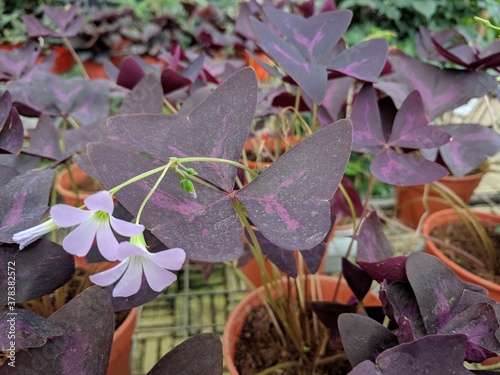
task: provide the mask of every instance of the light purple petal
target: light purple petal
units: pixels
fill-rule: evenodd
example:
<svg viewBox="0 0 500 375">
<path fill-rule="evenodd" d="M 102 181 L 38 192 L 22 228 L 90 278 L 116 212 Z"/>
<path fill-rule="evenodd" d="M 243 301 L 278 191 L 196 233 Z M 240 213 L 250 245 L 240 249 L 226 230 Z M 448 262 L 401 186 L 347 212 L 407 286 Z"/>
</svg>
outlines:
<svg viewBox="0 0 500 375">
<path fill-rule="evenodd" d="M 130 237 L 133 236 L 137 235 L 143 232 L 144 230 L 144 226 L 140 224 L 131 223 L 120 219 L 115 218 L 111 216 L 110 218 L 111 226 L 115 231 L 121 235 Z"/>
<path fill-rule="evenodd" d="M 90 276 L 90 280 L 95 284 L 101 286 L 107 286 L 112 284 L 118 280 L 124 273 L 129 264 L 130 258 L 129 258 L 116 265 L 116 266 L 104 271 Z"/>
<path fill-rule="evenodd" d="M 154 291 L 160 292 L 164 290 L 168 286 L 174 282 L 177 278 L 176 275 L 154 263 L 151 259 L 143 259 L 144 272 L 149 285 Z"/>
<path fill-rule="evenodd" d="M 70 206 L 65 204 L 57 204 L 52 206 L 50 210 L 50 214 L 55 223 L 60 227 L 65 228 L 71 227 L 82 223 L 87 220 L 91 217 L 93 213 L 89 211 Z"/>
<path fill-rule="evenodd" d="M 117 252 L 118 242 L 114 234 L 111 229 L 110 225 L 108 221 L 104 221 L 99 223 L 96 235 L 97 239 L 97 243 L 99 250 L 103 257 L 110 261 L 114 261 L 117 260 Z"/>
<path fill-rule="evenodd" d="M 88 210 L 97 211 L 102 211 L 106 212 L 111 215 L 114 209 L 114 205 L 112 197 L 108 191 L 100 191 L 90 196 L 84 200 L 85 205 L 90 209 Z"/>
<path fill-rule="evenodd" d="M 64 238 L 63 242 L 63 246 L 64 250 L 71 254 L 76 255 L 82 257 L 86 255 L 90 249 L 94 240 L 97 230 L 97 225 L 94 220 L 87 220 L 78 226 Z"/>
<path fill-rule="evenodd" d="M 125 241 L 120 243 L 116 249 L 117 257 L 120 261 L 133 256 L 147 256 L 149 253 L 145 250 L 129 242 Z"/>
<path fill-rule="evenodd" d="M 182 266 L 185 261 L 186 257 L 185 251 L 180 248 L 171 248 L 173 249 L 166 250 L 156 253 L 151 253 L 150 257 L 156 264 L 166 269 L 173 270 L 179 270 Z"/>
<path fill-rule="evenodd" d="M 118 282 L 113 291 L 113 297 L 128 297 L 137 293 L 139 290 L 142 283 L 143 261 L 143 257 L 135 256 L 130 259 L 130 263 L 128 267 L 120 281 Z"/>
</svg>

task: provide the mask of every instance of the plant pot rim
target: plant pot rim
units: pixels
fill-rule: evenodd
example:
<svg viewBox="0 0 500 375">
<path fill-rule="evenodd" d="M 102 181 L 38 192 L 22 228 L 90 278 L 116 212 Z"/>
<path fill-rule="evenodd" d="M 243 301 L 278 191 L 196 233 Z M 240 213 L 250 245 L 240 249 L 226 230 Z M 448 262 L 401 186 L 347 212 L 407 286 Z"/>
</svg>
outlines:
<svg viewBox="0 0 500 375">
<path fill-rule="evenodd" d="M 454 270 L 454 271 L 462 280 L 466 279 L 474 283 L 482 286 L 497 293 L 500 293 L 500 285 L 480 277 L 462 267 L 454 262 L 441 251 L 437 247 L 431 239 L 425 239 L 427 246 L 427 251 L 431 254 L 439 258 L 441 261 Z M 425 219 L 422 229 L 422 234 L 425 236 L 429 236 L 432 229 L 454 221 L 458 221 L 459 219 L 454 208 L 434 212 Z M 482 222 L 487 221 L 500 223 L 500 216 L 482 211 L 472 210 L 471 212 Z"/>
</svg>

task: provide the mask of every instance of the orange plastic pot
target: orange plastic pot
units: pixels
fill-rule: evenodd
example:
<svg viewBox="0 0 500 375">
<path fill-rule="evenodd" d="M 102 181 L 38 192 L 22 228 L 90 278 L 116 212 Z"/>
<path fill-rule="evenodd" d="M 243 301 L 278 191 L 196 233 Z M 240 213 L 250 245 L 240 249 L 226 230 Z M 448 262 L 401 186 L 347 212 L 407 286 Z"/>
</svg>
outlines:
<svg viewBox="0 0 500 375">
<path fill-rule="evenodd" d="M 263 302 L 256 292 L 251 292 L 237 305 L 230 315 L 225 326 L 223 337 L 223 349 L 224 357 L 228 371 L 232 375 L 237 375 L 239 374 L 235 366 L 234 361 L 236 353 L 236 345 L 240 337 L 241 331 L 249 315 L 252 310 L 261 306 Z M 333 296 L 337 285 L 340 280 L 336 277 L 322 275 L 318 276 L 324 302 L 333 300 Z M 339 292 L 337 296 L 337 302 L 346 303 L 354 295 L 343 278 L 340 282 Z M 381 303 L 376 293 L 370 291 L 363 301 L 366 306 L 380 306 Z M 258 292 L 264 293 L 264 286 L 258 287 Z M 281 287 L 286 287 L 286 283 L 280 283 Z M 286 281 L 286 278 L 281 279 Z"/>
<path fill-rule="evenodd" d="M 424 189 L 425 185 L 417 185 L 415 186 L 396 187 L 397 196 L 396 205 L 398 216 L 405 225 L 416 228 L 425 210 L 423 202 Z M 458 178 L 453 176 L 448 176 L 438 181 L 451 190 L 463 200 L 465 204 L 469 203 L 474 190 L 479 184 L 485 173 L 479 173 Z M 442 200 L 442 198 L 438 193 L 429 188 L 428 201 L 428 206 L 431 213 L 450 208 L 448 204 L 436 201 L 436 199 Z"/>
<path fill-rule="evenodd" d="M 51 70 L 52 73 L 63 73 L 69 71 L 72 67 L 75 62 L 71 53 L 65 46 L 57 46 L 53 48 L 55 54 L 55 58 L 54 65 Z"/>
<path fill-rule="evenodd" d="M 55 186 L 57 191 L 63 198 L 66 204 L 78 207 L 84 204 L 83 200 L 89 196 L 95 193 L 95 191 L 90 192 L 80 191 L 79 190 L 77 194 L 73 189 L 72 181 L 71 179 L 72 177 L 75 184 L 80 184 L 87 180 L 94 180 L 76 165 L 73 165 L 70 167 L 71 177 L 69 173 L 67 169 L 65 169 L 57 175 L 56 182 Z"/>
<path fill-rule="evenodd" d="M 478 276 L 465 269 L 454 262 L 438 249 L 432 240 L 426 239 L 426 245 L 425 252 L 433 255 L 439 258 L 444 263 L 451 268 L 460 279 L 464 281 L 473 283 L 482 286 L 488 290 L 489 297 L 499 302 L 500 302 L 500 285 L 493 283 Z M 429 236 L 433 229 L 455 221 L 459 221 L 460 220 L 454 209 L 441 210 L 430 215 L 424 222 L 422 231 L 424 235 Z M 495 225 L 500 223 L 500 216 L 482 212 L 474 211 L 473 214 L 485 225 Z"/>
<path fill-rule="evenodd" d="M 265 82 L 270 80 L 272 76 L 257 62 L 256 62 L 254 58 L 245 51 L 244 58 L 248 66 L 252 67 L 255 71 L 258 81 Z M 272 61 L 263 53 L 255 52 L 254 55 L 258 58 L 264 62 L 268 64 L 272 64 Z"/>
<path fill-rule="evenodd" d="M 109 78 L 105 71 L 104 66 L 104 65 L 91 60 L 88 60 L 83 62 L 84 67 L 87 73 L 87 74 L 91 80 L 102 79 L 109 79 Z"/>
<path fill-rule="evenodd" d="M 132 343 L 132 337 L 135 329 L 136 319 L 137 321 L 138 308 L 132 308 L 125 319 L 115 332 L 113 337 L 113 341 L 111 349 L 110 359 L 107 371 L 107 375 L 126 375 L 130 374 L 130 362 Z"/>
</svg>

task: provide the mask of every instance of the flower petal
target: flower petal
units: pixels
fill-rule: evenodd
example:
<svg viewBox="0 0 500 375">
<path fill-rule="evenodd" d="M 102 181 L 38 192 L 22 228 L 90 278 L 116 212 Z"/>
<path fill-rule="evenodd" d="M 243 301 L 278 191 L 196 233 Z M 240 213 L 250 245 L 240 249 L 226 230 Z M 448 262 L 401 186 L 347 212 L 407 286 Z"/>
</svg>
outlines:
<svg viewBox="0 0 500 375">
<path fill-rule="evenodd" d="M 127 268 L 129 264 L 130 258 L 109 269 L 93 275 L 89 277 L 92 282 L 97 285 L 102 286 L 106 286 L 110 285 L 114 283 L 123 275 Z"/>
<path fill-rule="evenodd" d="M 179 270 L 182 266 L 185 261 L 186 257 L 185 251 L 179 247 L 170 249 L 150 254 L 150 258 L 158 265 L 166 269 L 173 270 Z"/>
<path fill-rule="evenodd" d="M 118 260 L 123 260 L 129 257 L 136 256 L 148 256 L 149 253 L 145 250 L 126 241 L 120 243 L 116 249 L 117 257 Z"/>
<path fill-rule="evenodd" d="M 63 242 L 63 246 L 64 250 L 71 254 L 76 255 L 82 257 L 86 255 L 90 249 L 94 240 L 96 234 L 97 228 L 97 223 L 93 220 L 86 220 L 72 231 L 64 238 Z"/>
<path fill-rule="evenodd" d="M 50 214 L 55 223 L 60 227 L 65 228 L 72 227 L 81 223 L 87 220 L 94 214 L 90 211 L 84 210 L 71 206 L 64 204 L 57 204 L 52 206 L 50 210 Z"/>
<path fill-rule="evenodd" d="M 173 283 L 178 278 L 175 274 L 161 267 L 155 263 L 150 259 L 143 259 L 143 265 L 144 271 L 147 281 L 149 285 L 154 291 L 159 292 L 163 291 L 166 287 Z"/>
<path fill-rule="evenodd" d="M 129 266 L 123 276 L 117 284 L 114 289 L 112 293 L 114 297 L 128 297 L 136 294 L 139 290 L 142 283 L 142 278 L 143 268 L 142 263 L 143 257 L 137 256 L 133 256 L 130 260 Z"/>
<path fill-rule="evenodd" d="M 106 212 L 111 215 L 114 209 L 114 203 L 111 194 L 107 191 L 100 191 L 88 197 L 84 201 L 85 205 L 90 209 L 88 210 L 97 211 L 102 211 Z"/>
<path fill-rule="evenodd" d="M 131 237 L 139 234 L 143 232 L 144 230 L 144 226 L 140 224 L 131 223 L 127 221 L 115 218 L 111 216 L 110 219 L 112 228 L 118 233 L 121 235 Z"/>
<path fill-rule="evenodd" d="M 110 261 L 113 261 L 117 260 L 117 252 L 118 242 L 114 234 L 111 229 L 109 221 L 103 221 L 98 224 L 97 233 L 96 232 L 97 241 L 97 245 L 101 254 L 103 255 L 103 257 Z"/>
</svg>

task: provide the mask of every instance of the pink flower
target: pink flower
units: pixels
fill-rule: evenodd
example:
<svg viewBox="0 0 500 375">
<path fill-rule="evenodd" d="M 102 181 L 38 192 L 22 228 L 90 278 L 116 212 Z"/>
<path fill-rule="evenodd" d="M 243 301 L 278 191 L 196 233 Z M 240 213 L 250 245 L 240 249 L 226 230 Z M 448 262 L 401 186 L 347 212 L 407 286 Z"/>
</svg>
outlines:
<svg viewBox="0 0 500 375">
<path fill-rule="evenodd" d="M 131 242 L 121 242 L 118 246 L 117 250 L 118 258 L 121 262 L 117 266 L 97 274 L 90 276 L 90 280 L 94 283 L 101 286 L 107 286 L 112 284 L 119 280 L 114 288 L 112 293 L 114 297 L 128 297 L 137 293 L 141 286 L 143 272 L 149 285 L 155 291 L 160 292 L 175 281 L 177 279 L 176 275 L 168 270 L 179 270 L 186 259 L 186 255 L 183 249 L 177 248 L 173 248 L 155 253 L 151 253 L 147 250 L 143 235 L 141 234 L 131 238 Z"/>
<path fill-rule="evenodd" d="M 58 204 L 53 206 L 50 211 L 52 218 L 57 226 L 64 228 L 77 227 L 65 237 L 62 244 L 63 248 L 69 253 L 82 257 L 86 255 L 90 249 L 95 237 L 100 252 L 107 260 L 112 261 L 117 260 L 116 250 L 118 246 L 118 242 L 111 228 L 121 235 L 129 237 L 142 233 L 144 229 L 143 225 L 136 224 L 112 217 L 114 205 L 111 195 L 106 191 L 101 191 L 83 200 L 88 210 L 84 210 L 64 204 Z"/>
</svg>

